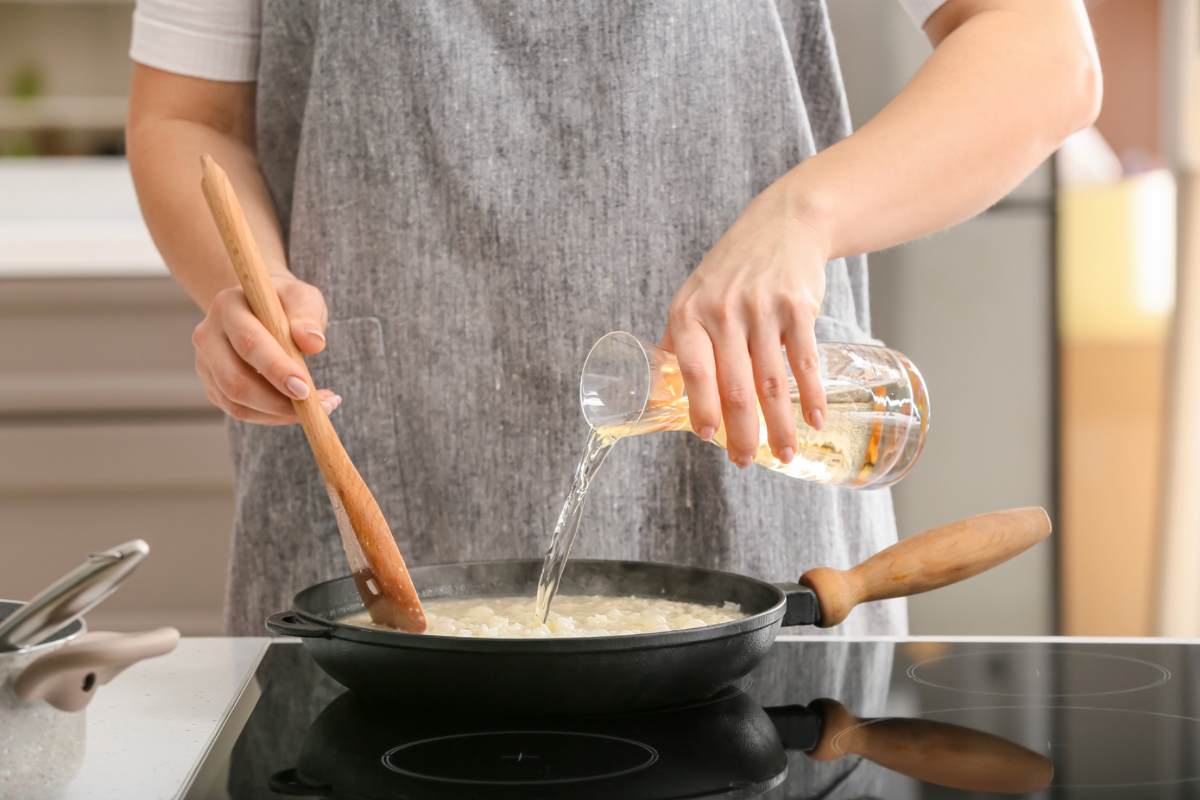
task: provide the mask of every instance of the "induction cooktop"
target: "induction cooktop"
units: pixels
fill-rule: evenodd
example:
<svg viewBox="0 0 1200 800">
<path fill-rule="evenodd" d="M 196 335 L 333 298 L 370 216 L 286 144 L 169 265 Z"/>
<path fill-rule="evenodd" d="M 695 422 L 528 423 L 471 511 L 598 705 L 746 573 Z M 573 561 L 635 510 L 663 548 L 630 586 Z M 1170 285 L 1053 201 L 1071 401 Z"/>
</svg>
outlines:
<svg viewBox="0 0 1200 800">
<path fill-rule="evenodd" d="M 567 718 L 556 717 L 530 696 L 527 716 L 502 718 L 421 712 L 385 706 L 349 694 L 319 669 L 300 645 L 283 642 L 271 645 L 255 676 L 260 695 L 247 716 L 231 719 L 225 737 L 233 746 L 214 749 L 189 797 L 220 798 L 326 797 L 333 798 L 768 798 L 972 798 L 1009 796 L 1048 798 L 1200 798 L 1200 647 L 1178 644 L 1070 642 L 853 640 L 782 637 L 764 662 L 741 682 L 703 701 L 660 711 Z"/>
</svg>

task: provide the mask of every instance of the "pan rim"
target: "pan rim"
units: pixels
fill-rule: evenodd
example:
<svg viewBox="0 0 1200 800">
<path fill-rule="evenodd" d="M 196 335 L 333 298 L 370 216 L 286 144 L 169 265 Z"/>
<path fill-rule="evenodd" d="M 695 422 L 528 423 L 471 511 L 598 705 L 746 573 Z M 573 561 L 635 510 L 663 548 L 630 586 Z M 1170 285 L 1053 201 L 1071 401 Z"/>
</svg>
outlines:
<svg viewBox="0 0 1200 800">
<path fill-rule="evenodd" d="M 346 575 L 314 584 L 293 595 L 292 612 L 305 621 L 329 629 L 329 637 L 357 643 L 389 647 L 447 651 L 545 655 L 550 651 L 574 653 L 655 649 L 738 636 L 772 626 L 778 627 L 786 609 L 787 597 L 782 588 L 767 581 L 731 571 L 665 562 L 622 559 L 572 559 L 572 564 L 609 566 L 632 565 L 698 571 L 751 584 L 774 595 L 774 601 L 768 608 L 736 620 L 680 630 L 599 636 L 525 638 L 517 637 L 468 637 L 398 631 L 385 631 L 342 623 L 313 609 L 305 601 L 322 587 L 353 580 L 352 576 Z M 468 567 L 540 563 L 541 559 L 503 559 L 419 565 L 413 571 L 446 567 Z"/>
</svg>

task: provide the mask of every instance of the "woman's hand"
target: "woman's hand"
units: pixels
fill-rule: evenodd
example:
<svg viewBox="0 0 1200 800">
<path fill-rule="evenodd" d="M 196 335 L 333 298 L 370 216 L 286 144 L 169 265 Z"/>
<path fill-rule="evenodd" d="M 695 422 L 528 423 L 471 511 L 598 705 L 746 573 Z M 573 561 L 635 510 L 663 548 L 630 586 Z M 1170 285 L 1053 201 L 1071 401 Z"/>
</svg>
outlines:
<svg viewBox="0 0 1200 800">
<path fill-rule="evenodd" d="M 728 457 L 740 467 L 749 466 L 759 447 L 759 403 L 767 425 L 769 446 L 777 459 L 789 464 L 797 446 L 796 421 L 789 393 L 788 364 L 796 379 L 805 420 L 815 429 L 823 427 L 826 404 L 820 373 L 814 327 L 824 293 L 828 245 L 818 225 L 792 203 L 782 183 L 776 183 L 755 198 L 679 289 L 670 307 L 663 345 L 677 356 L 689 399 L 692 427 L 703 438 L 710 439 L 724 419 Z"/>
<path fill-rule="evenodd" d="M 262 424 L 283 425 L 298 422 L 290 399 L 305 399 L 310 391 L 303 369 L 287 353 L 253 314 L 241 288 L 227 288 L 214 295 L 205 318 L 195 329 L 192 339 L 196 353 L 196 368 L 211 402 L 235 419 Z M 290 322 L 292 338 L 301 352 L 309 355 L 321 352 L 325 345 L 326 306 L 319 289 L 288 274 L 274 274 L 272 280 Z M 343 399 L 326 388 L 317 392 L 327 412 L 333 412 Z"/>
</svg>

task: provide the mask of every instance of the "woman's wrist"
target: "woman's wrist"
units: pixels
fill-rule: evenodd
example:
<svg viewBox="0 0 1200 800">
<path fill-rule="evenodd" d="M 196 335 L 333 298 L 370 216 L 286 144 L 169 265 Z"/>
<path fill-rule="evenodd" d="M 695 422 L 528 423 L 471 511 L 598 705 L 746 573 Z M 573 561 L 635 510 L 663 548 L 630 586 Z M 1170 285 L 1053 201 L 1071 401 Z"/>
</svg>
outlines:
<svg viewBox="0 0 1200 800">
<path fill-rule="evenodd" d="M 828 258 L 835 258 L 845 254 L 837 252 L 835 208 L 828 191 L 824 190 L 814 175 L 802 163 L 781 177 L 775 184 L 783 198 L 783 206 L 788 218 L 803 228 Z"/>
</svg>

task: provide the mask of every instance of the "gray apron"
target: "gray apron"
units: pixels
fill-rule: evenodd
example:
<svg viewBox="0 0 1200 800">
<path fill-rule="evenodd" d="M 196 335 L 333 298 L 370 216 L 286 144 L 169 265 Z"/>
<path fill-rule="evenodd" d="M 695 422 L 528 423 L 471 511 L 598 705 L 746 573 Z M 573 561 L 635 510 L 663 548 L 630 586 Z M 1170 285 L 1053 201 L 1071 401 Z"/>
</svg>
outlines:
<svg viewBox="0 0 1200 800">
<path fill-rule="evenodd" d="M 587 432 L 577 401 L 578 370 L 591 343 L 613 328 L 657 338 L 674 291 L 753 197 L 790 167 L 850 132 L 827 13 L 821 0 L 712 2 L 333 2 L 264 0 L 258 91 L 258 154 L 287 239 L 291 271 L 322 289 L 330 310 L 327 351 L 310 361 L 315 380 L 346 398 L 333 419 L 351 456 L 373 489 L 409 564 L 542 556 Z M 575 555 L 708 565 L 773 580 L 793 580 L 810 565 L 849 566 L 896 540 L 890 495 L 811 485 L 757 468 L 740 471 L 718 450 L 686 434 L 658 434 L 623 441 L 611 454 L 590 495 Z M 347 572 L 336 527 L 300 429 L 233 424 L 231 433 L 238 488 L 227 619 L 232 634 L 261 634 L 265 615 L 287 608 L 295 590 Z M 858 257 L 829 262 L 819 338 L 869 341 L 866 262 Z M 840 628 L 843 633 L 898 633 L 906 627 L 902 601 L 860 609 Z"/>
</svg>

